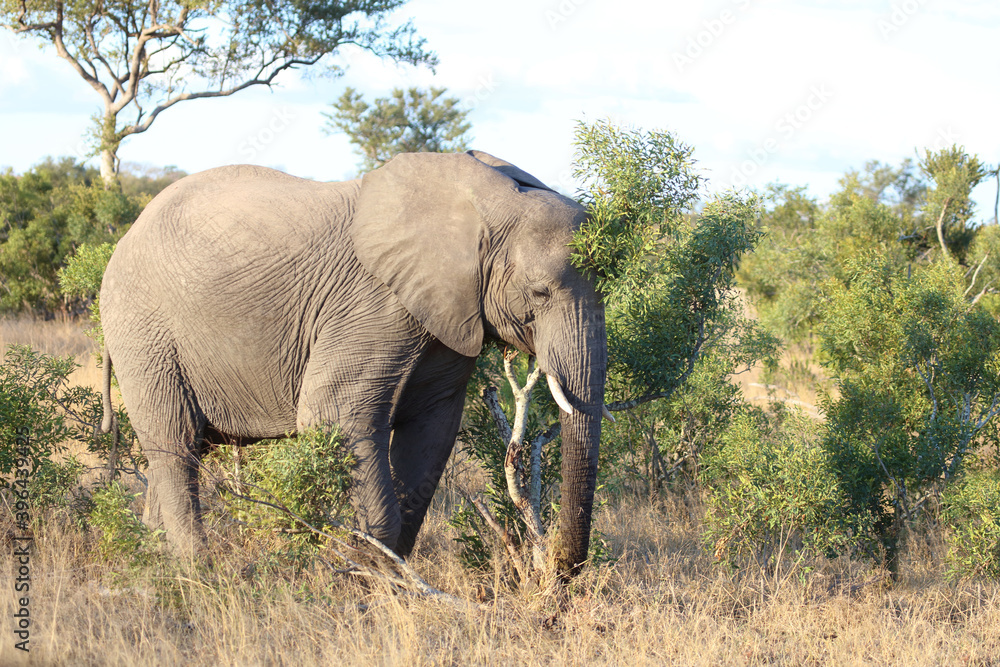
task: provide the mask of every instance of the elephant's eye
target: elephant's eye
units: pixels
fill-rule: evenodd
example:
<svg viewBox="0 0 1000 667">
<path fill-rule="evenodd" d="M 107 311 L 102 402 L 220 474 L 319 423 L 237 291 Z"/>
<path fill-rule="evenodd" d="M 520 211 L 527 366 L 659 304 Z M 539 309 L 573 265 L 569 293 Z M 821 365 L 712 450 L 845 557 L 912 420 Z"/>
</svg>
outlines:
<svg viewBox="0 0 1000 667">
<path fill-rule="evenodd" d="M 543 284 L 533 284 L 529 286 L 529 293 L 533 301 L 537 303 L 543 303 L 549 299 L 551 295 L 549 288 Z"/>
</svg>

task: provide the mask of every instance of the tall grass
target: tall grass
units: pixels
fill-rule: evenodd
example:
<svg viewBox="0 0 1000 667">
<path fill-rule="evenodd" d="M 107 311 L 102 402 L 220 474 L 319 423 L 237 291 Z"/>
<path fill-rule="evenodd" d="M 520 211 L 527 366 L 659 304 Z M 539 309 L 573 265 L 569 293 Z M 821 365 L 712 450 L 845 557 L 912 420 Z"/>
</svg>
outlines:
<svg viewBox="0 0 1000 667">
<path fill-rule="evenodd" d="M 50 515 L 38 527 L 31 564 L 31 653 L 15 650 L 12 617 L 17 602 L 11 564 L 0 566 L 0 625 L 0 665 L 224 665 L 606 665 L 1000 665 L 1000 584 L 944 584 L 940 534 L 932 530 L 909 539 L 898 583 L 891 585 L 884 573 L 853 561 L 819 559 L 770 573 L 726 570 L 701 545 L 699 496 L 672 496 L 654 503 L 630 494 L 613 498 L 595 514 L 595 526 L 609 542 L 617 562 L 589 568 L 563 592 L 517 590 L 499 562 L 479 573 L 461 567 L 454 532 L 446 525 L 454 500 L 453 486 L 472 483 L 476 472 L 456 464 L 433 503 L 411 563 L 433 586 L 470 602 L 466 609 L 393 592 L 380 582 L 351 579 L 318 565 L 301 571 L 285 566 L 238 525 L 209 520 L 213 567 L 164 559 L 149 567 L 135 567 L 125 558 L 108 562 L 97 556 L 95 529 L 81 530 L 66 516 Z M 7 513 L 0 513 L 4 558 L 11 559 L 13 526 Z M 29 338 L 11 340 L 5 323 L 3 342 L 31 342 L 31 326 L 20 332 Z M 69 348 L 49 339 L 45 348 L 64 355 Z M 58 330 L 63 324 L 35 323 L 33 328 Z"/>
<path fill-rule="evenodd" d="M 215 565 L 209 570 L 185 563 L 132 572 L 126 562 L 104 563 L 94 558 L 93 537 L 52 520 L 36 536 L 31 599 L 33 664 L 87 665 L 596 664 L 754 665 L 759 664 L 995 665 L 1000 657 L 1000 588 L 994 585 L 947 586 L 920 548 L 908 554 L 901 582 L 890 588 L 880 573 L 845 562 L 813 562 L 816 571 L 775 578 L 723 570 L 698 545 L 698 529 L 679 504 L 653 505 L 637 499 L 601 509 L 596 526 L 610 539 L 619 562 L 587 570 L 564 594 L 519 592 L 496 570 L 470 574 L 459 564 L 440 504 L 435 505 L 412 563 L 432 584 L 471 602 L 466 609 L 392 593 L 378 582 L 364 584 L 318 568 L 300 572 L 269 568 L 267 559 L 236 533 L 213 532 Z M 0 577 L 1 616 L 11 620 L 15 602 L 10 576 Z M 8 638 L 0 647 L 0 664 L 27 664 Z"/>
</svg>

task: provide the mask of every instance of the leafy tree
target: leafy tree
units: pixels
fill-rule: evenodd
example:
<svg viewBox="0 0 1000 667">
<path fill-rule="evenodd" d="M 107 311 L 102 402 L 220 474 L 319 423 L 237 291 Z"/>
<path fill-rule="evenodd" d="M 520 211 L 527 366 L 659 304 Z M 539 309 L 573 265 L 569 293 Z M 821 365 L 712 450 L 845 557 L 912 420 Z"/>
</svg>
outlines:
<svg viewBox="0 0 1000 667">
<path fill-rule="evenodd" d="M 946 575 L 952 579 L 956 579 L 980 576 L 1000 580 L 1000 471 L 984 467 L 964 475 L 946 490 L 943 499 L 943 515 L 947 528 L 948 553 L 946 559 L 948 568 Z"/>
<path fill-rule="evenodd" d="M 58 286 L 58 273 L 81 246 L 115 242 L 125 233 L 154 193 L 182 174 L 176 171 L 153 177 L 125 172 L 123 176 L 128 187 L 124 190 L 106 191 L 96 170 L 67 157 L 57 161 L 48 158 L 21 176 L 8 173 L 0 175 L 0 311 L 34 310 L 44 312 L 64 310 L 76 313 L 86 300 L 66 300 Z"/>
<path fill-rule="evenodd" d="M 976 156 L 970 156 L 959 145 L 936 152 L 927 150 L 919 165 L 924 174 L 934 182 L 934 187 L 928 191 L 926 204 L 923 212 L 926 229 L 936 231 L 936 239 L 945 255 L 954 253 L 958 261 L 964 262 L 967 249 L 974 234 L 971 220 L 974 209 L 971 199 L 971 190 L 988 175 L 985 167 Z"/>
<path fill-rule="evenodd" d="M 861 196 L 889 207 L 895 215 L 905 220 L 913 220 L 927 192 L 927 185 L 910 159 L 904 159 L 897 168 L 875 160 L 867 162 L 864 167 L 864 171 L 850 170 L 840 180 L 839 196 Z"/>
<path fill-rule="evenodd" d="M 369 105 L 354 88 L 348 88 L 334 105 L 334 113 L 325 114 L 328 120 L 327 134 L 337 130 L 345 132 L 362 156 L 361 171 L 369 171 L 383 164 L 396 154 L 404 152 L 452 152 L 468 150 L 470 124 L 466 120 L 469 111 L 461 108 L 459 98 L 445 97 L 446 89 L 433 87 L 426 91 L 415 88 L 393 90 L 390 97 L 377 98 Z"/>
<path fill-rule="evenodd" d="M 841 181 L 843 188 L 832 196 L 828 205 L 822 206 L 805 195 L 804 188 L 791 189 L 786 186 L 771 186 L 765 199 L 773 206 L 761 217 L 762 230 L 767 233 L 758 250 L 741 265 L 739 276 L 767 328 L 786 340 L 797 342 L 808 340 L 820 322 L 819 285 L 831 278 L 843 279 L 843 263 L 861 251 L 878 248 L 900 266 L 914 257 L 910 247 L 899 240 L 910 228 L 908 219 L 901 218 L 890 205 L 861 185 L 857 174 L 850 174 Z"/>
<path fill-rule="evenodd" d="M 847 281 L 830 281 L 825 285 L 820 339 L 823 362 L 838 381 L 839 397 L 826 399 L 827 431 L 824 440 L 849 500 L 853 517 L 873 517 L 872 535 L 885 550 L 888 566 L 895 573 L 901 532 L 962 468 L 980 445 L 998 443 L 998 433 L 993 419 L 1000 411 L 1000 325 L 993 317 L 967 300 L 963 271 L 947 257 L 915 272 L 899 268 L 878 251 L 867 251 L 846 262 Z"/>
<path fill-rule="evenodd" d="M 162 112 L 185 100 L 227 96 L 253 86 L 271 86 L 285 70 L 316 65 L 325 59 L 324 71 L 336 75 L 342 70 L 327 57 L 348 43 L 382 57 L 413 64 L 436 64 L 436 58 L 426 50 L 411 23 L 389 28 L 387 20 L 392 11 L 404 4 L 405 0 L 350 0 L 334 2 L 254 2 L 250 3 L 173 1 L 140 3 L 118 1 L 84 2 L 1 0 L 0 25 L 53 46 L 55 50 L 101 98 L 103 110 L 95 116 L 94 144 L 101 157 L 101 175 L 107 187 L 117 182 L 118 148 L 125 137 L 146 131 Z"/>
<path fill-rule="evenodd" d="M 605 303 L 609 343 L 609 395 L 621 399 L 608 405 L 613 410 L 631 410 L 674 395 L 708 352 L 725 358 L 725 363 L 701 366 L 706 374 L 728 374 L 734 365 L 750 364 L 775 342 L 742 316 L 737 307 L 733 273 L 740 258 L 756 244 L 756 203 L 728 195 L 709 203 L 698 217 L 689 216 L 702 180 L 694 171 L 691 150 L 667 132 L 622 130 L 603 121 L 592 125 L 580 124 L 577 130 L 577 175 L 585 185 L 580 198 L 589 208 L 589 218 L 574 240 L 574 264 L 593 277 Z M 467 422 L 473 426 L 462 436 L 470 454 L 505 475 L 494 475 L 489 504 L 475 504 L 479 516 L 501 534 L 507 552 L 517 554 L 524 542 L 531 546 L 537 569 L 539 541 L 544 539 L 548 514 L 543 488 L 559 468 L 552 460 L 559 450 L 548 445 L 558 433 L 554 405 L 547 400 L 530 408 L 531 360 L 518 368 L 509 357 L 504 367 L 515 400 L 505 399 L 504 411 L 477 400 L 467 409 Z M 471 513 L 456 518 L 464 545 L 470 549 L 484 544 L 481 524 L 478 530 L 466 520 Z M 530 471 L 531 502 L 518 500 L 527 495 L 510 482 L 520 471 Z M 502 413 L 512 410 L 523 431 L 511 429 Z M 634 441 L 625 426 L 616 427 L 618 443 Z M 621 460 L 605 451 L 604 464 L 613 467 Z M 483 557 L 468 553 L 468 562 L 483 562 Z M 650 426 L 639 419 L 639 430 Z M 511 500 L 505 499 L 503 489 L 510 491 Z"/>
<path fill-rule="evenodd" d="M 762 236 L 756 227 L 758 200 L 743 200 L 732 194 L 723 195 L 708 203 L 696 219 L 688 216 L 703 181 L 693 170 L 692 149 L 665 132 L 621 130 L 604 121 L 577 126 L 577 176 L 584 184 L 580 198 L 589 208 L 588 220 L 575 239 L 574 265 L 593 277 L 606 305 L 609 346 L 609 391 L 619 399 L 611 408 L 628 409 L 649 401 L 669 397 L 689 375 L 703 352 L 712 349 L 736 350 L 740 342 L 756 338 L 763 342 L 758 329 L 739 313 L 734 273 L 742 256 L 753 249 Z"/>
</svg>

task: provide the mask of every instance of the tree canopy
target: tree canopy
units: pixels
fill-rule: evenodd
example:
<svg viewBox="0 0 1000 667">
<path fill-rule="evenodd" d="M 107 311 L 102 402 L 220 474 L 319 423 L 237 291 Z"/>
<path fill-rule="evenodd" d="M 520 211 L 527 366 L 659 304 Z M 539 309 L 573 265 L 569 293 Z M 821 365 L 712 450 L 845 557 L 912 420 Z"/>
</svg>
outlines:
<svg viewBox="0 0 1000 667">
<path fill-rule="evenodd" d="M 348 88 L 333 106 L 334 113 L 323 114 L 328 118 L 327 134 L 339 130 L 345 132 L 362 156 L 361 171 L 369 171 L 385 163 L 395 154 L 405 152 L 452 152 L 468 150 L 470 124 L 466 120 L 469 111 L 461 108 L 459 98 L 445 96 L 446 89 L 433 87 L 428 90 L 414 88 L 393 90 L 390 97 L 376 98 L 370 105 L 354 88 Z"/>
<path fill-rule="evenodd" d="M 293 1 L 236 3 L 189 0 L 140 3 L 106 0 L 69 3 L 58 1 L 0 0 L 0 26 L 50 44 L 100 96 L 104 109 L 95 116 L 95 149 L 101 156 L 101 174 L 107 184 L 117 181 L 117 150 L 123 138 L 146 131 L 161 113 L 182 101 L 231 95 L 255 85 L 272 86 L 283 71 L 322 64 L 325 73 L 340 75 L 341 67 L 327 57 L 345 45 L 353 45 L 377 55 L 410 64 L 436 64 L 436 60 L 410 22 L 391 26 L 387 17 L 407 0 L 349 0 L 309 3 Z"/>
</svg>

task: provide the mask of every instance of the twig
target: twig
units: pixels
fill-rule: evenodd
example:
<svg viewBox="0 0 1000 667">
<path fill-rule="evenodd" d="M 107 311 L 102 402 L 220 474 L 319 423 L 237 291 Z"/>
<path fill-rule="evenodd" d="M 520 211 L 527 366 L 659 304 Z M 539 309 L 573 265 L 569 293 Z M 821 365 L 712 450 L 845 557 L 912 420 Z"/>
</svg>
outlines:
<svg viewBox="0 0 1000 667">
<path fill-rule="evenodd" d="M 467 608 L 470 603 L 432 587 L 398 555 L 379 540 L 360 530 L 346 525 L 328 515 L 327 519 L 330 525 L 349 534 L 373 547 L 384 561 L 388 561 L 397 572 L 386 572 L 366 567 L 350 559 L 341 549 L 331 547 L 336 555 L 350 565 L 348 573 L 380 579 L 402 589 L 417 593 L 423 596 L 441 600 L 461 608 Z M 349 551 L 364 552 L 345 542 L 338 536 L 316 527 L 291 510 L 266 490 L 256 485 L 245 485 L 268 494 L 275 502 L 266 501 L 237 493 L 230 488 L 226 488 L 227 494 L 239 499 L 276 509 L 301 524 L 306 531 L 328 538 L 333 544 Z"/>
<path fill-rule="evenodd" d="M 976 268 L 971 281 L 964 293 L 963 296 L 967 296 L 968 294 L 973 288 L 977 280 L 979 273 L 989 256 L 988 252 L 984 254 L 982 259 Z"/>
<path fill-rule="evenodd" d="M 521 580 L 525 580 L 527 574 L 516 543 L 510 534 L 496 519 L 483 500 L 477 495 L 461 494 L 472 505 L 477 513 L 498 537 L 503 544 L 505 549 Z"/>
</svg>

